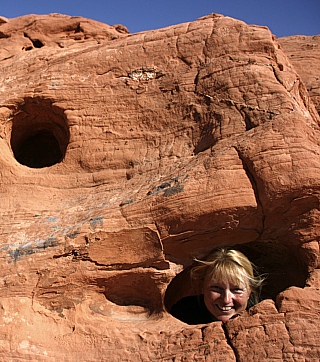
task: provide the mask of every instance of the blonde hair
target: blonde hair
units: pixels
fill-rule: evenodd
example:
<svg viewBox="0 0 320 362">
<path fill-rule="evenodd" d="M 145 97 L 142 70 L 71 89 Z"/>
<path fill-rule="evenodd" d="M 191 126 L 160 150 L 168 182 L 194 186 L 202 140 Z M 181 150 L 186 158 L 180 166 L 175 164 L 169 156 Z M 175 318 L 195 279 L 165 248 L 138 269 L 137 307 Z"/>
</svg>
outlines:
<svg viewBox="0 0 320 362">
<path fill-rule="evenodd" d="M 259 301 L 260 288 L 264 279 L 262 276 L 255 276 L 255 267 L 244 254 L 237 250 L 225 248 L 220 248 L 213 251 L 206 260 L 196 260 L 199 264 L 191 269 L 191 278 L 197 282 L 198 286 L 202 289 L 205 278 L 219 282 L 226 280 L 235 284 L 239 284 L 243 283 L 250 288 L 255 304 Z"/>
</svg>

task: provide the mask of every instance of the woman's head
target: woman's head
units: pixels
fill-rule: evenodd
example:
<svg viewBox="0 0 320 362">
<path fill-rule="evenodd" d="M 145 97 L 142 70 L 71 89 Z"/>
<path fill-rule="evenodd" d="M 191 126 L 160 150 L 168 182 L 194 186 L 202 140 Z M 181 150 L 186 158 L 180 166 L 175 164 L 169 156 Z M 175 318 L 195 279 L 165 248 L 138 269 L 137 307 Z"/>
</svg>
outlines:
<svg viewBox="0 0 320 362">
<path fill-rule="evenodd" d="M 201 288 L 204 295 L 204 301 L 207 308 L 214 318 L 224 322 L 247 308 L 248 302 L 251 295 L 254 298 L 256 303 L 258 298 L 258 290 L 262 282 L 261 278 L 254 276 L 253 266 L 246 256 L 240 252 L 236 250 L 224 248 L 220 248 L 215 250 L 205 261 L 198 261 L 198 265 L 192 269 L 191 273 L 192 277 L 200 282 Z"/>
</svg>

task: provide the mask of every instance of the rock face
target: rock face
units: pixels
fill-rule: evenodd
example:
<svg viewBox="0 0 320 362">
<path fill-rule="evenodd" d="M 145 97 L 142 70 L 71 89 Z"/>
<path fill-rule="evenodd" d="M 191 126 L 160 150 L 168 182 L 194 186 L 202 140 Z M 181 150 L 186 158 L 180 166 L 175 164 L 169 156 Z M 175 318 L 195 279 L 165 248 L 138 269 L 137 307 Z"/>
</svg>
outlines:
<svg viewBox="0 0 320 362">
<path fill-rule="evenodd" d="M 110 26 L 82 18 L 55 15 L 0 19 L 0 90 L 1 234 L 0 347 L 2 360 L 67 361 L 226 361 L 320 360 L 319 202 L 320 180 L 319 116 L 303 82 L 307 84 L 317 107 L 319 83 L 298 67 L 298 46 L 293 46 L 293 66 L 278 42 L 267 28 L 247 25 L 240 21 L 213 14 L 196 21 L 153 31 L 131 34 L 122 26 Z M 171 305 L 183 296 L 193 294 L 188 273 L 194 257 L 205 257 L 215 246 L 238 245 L 268 278 L 263 293 L 263 301 L 239 317 L 223 325 L 217 322 L 206 325 L 189 326 L 170 316 Z M 280 41 L 290 58 L 290 38 Z"/>
<path fill-rule="evenodd" d="M 313 102 L 317 109 L 318 113 L 320 113 L 320 45 L 320 35 L 315 36 L 295 36 L 280 38 L 279 41 L 284 50 L 305 84 Z"/>
</svg>

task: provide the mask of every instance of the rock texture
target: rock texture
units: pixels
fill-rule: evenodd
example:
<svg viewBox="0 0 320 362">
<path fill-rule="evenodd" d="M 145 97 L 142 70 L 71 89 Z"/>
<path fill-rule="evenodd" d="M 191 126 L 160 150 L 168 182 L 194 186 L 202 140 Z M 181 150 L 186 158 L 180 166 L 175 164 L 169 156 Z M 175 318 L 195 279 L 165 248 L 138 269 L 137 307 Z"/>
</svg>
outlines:
<svg viewBox="0 0 320 362">
<path fill-rule="evenodd" d="M 301 77 L 306 86 L 311 98 L 317 109 L 318 113 L 320 113 L 320 41 L 320 35 L 315 36 L 295 36 L 280 38 L 279 41 L 291 62 L 294 66 Z"/>
<path fill-rule="evenodd" d="M 294 68 L 282 48 L 289 49 L 291 40 L 281 40 L 282 47 L 267 28 L 247 25 L 240 21 L 213 14 L 196 21 L 153 31 L 131 34 L 122 26 L 110 26 L 82 18 L 55 15 L 0 19 L 0 107 L 1 219 L 0 354 L 3 361 L 271 361 L 316 361 L 320 359 L 319 228 L 319 116 L 303 81 L 315 91 L 311 94 L 317 106 L 319 84 L 299 69 L 296 54 L 293 58 Z M 263 293 L 263 301 L 246 313 L 224 325 L 218 322 L 207 325 L 189 326 L 172 317 L 169 312 L 172 304 L 182 296 L 194 293 L 187 276 L 194 257 L 205 257 L 215 246 L 238 245 L 268 277 Z"/>
</svg>

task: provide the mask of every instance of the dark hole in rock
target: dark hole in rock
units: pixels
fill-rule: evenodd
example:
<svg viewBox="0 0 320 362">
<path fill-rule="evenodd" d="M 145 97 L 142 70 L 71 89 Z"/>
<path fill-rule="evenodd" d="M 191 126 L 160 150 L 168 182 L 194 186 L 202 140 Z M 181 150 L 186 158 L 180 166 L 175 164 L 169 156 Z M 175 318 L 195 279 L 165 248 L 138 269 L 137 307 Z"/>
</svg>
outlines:
<svg viewBox="0 0 320 362">
<path fill-rule="evenodd" d="M 107 300 L 119 306 L 136 306 L 144 308 L 147 313 L 150 314 L 157 313 L 162 310 L 162 305 L 159 285 L 157 284 L 161 281 L 154 277 L 154 273 L 146 271 L 142 272 L 122 273 L 107 279 L 101 279 L 97 280 L 97 284 L 102 290 Z"/>
<path fill-rule="evenodd" d="M 60 149 L 59 143 L 55 136 L 49 131 L 45 130 L 41 130 L 32 135 L 31 135 L 22 142 L 17 153 L 15 155 L 18 162 L 29 167 L 33 168 L 37 168 L 48 167 L 60 162 L 63 159 L 63 155 Z"/>
<path fill-rule="evenodd" d="M 28 38 L 32 43 L 33 45 L 33 47 L 38 48 L 40 48 L 44 46 L 44 44 L 38 39 L 33 39 L 26 33 L 24 33 L 24 37 Z M 28 49 L 26 48 L 26 50 L 30 50 Z"/>
<path fill-rule="evenodd" d="M 53 105 L 49 100 L 37 98 L 28 98 L 18 109 L 13 119 L 11 137 L 11 147 L 16 160 L 21 164 L 33 168 L 40 168 L 52 166 L 62 161 L 65 155 L 69 140 L 69 131 L 67 123 L 63 110 L 58 107 Z"/>
<path fill-rule="evenodd" d="M 11 36 L 1 31 L 0 32 L 0 39 L 4 38 L 8 38 Z"/>
<path fill-rule="evenodd" d="M 40 48 L 44 46 L 44 45 L 41 41 L 37 39 L 33 40 L 31 39 L 32 42 L 34 47 L 36 48 Z"/>
<path fill-rule="evenodd" d="M 84 32 L 83 28 L 81 27 L 81 23 L 78 23 L 75 29 L 75 33 L 77 33 Z"/>
<path fill-rule="evenodd" d="M 260 300 L 271 299 L 275 301 L 278 294 L 291 286 L 302 287 L 306 286 L 306 281 L 308 277 L 308 266 L 303 262 L 299 256 L 299 249 L 295 247 L 269 243 L 259 242 L 235 246 L 239 250 L 245 254 L 253 264 L 257 267 L 258 273 L 266 276 L 261 292 Z M 165 296 L 164 303 L 166 309 L 169 313 L 173 305 L 183 298 L 188 296 L 201 294 L 201 289 L 190 279 L 190 272 L 193 266 L 191 265 L 176 276 L 168 286 Z"/>
</svg>

